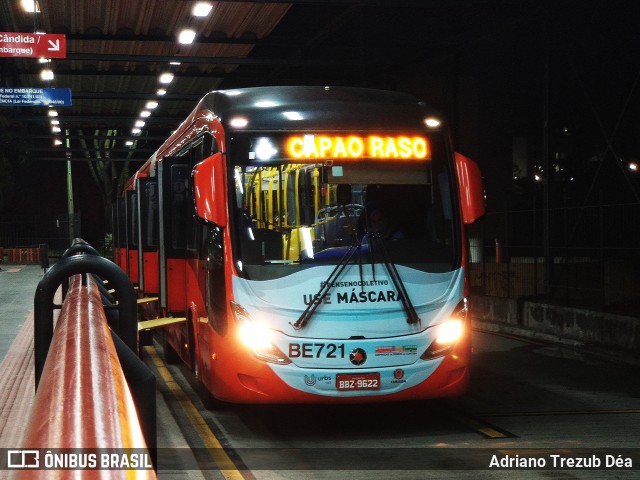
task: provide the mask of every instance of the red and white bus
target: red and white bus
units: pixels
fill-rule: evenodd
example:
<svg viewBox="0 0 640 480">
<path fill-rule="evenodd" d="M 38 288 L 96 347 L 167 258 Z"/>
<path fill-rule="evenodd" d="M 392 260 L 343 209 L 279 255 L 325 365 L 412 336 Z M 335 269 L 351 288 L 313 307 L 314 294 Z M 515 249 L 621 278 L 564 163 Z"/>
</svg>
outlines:
<svg viewBox="0 0 640 480">
<path fill-rule="evenodd" d="M 452 150 L 446 124 L 422 102 L 407 94 L 367 89 L 323 87 L 261 87 L 209 92 L 191 114 L 129 181 L 118 205 L 117 261 L 145 296 L 157 296 L 164 316 L 187 319 L 165 327 L 165 348 L 188 364 L 215 399 L 241 403 L 362 402 L 401 400 L 460 395 L 468 384 L 471 348 L 469 321 L 466 317 L 467 251 L 464 226 L 485 213 L 480 173 L 474 162 Z"/>
</svg>

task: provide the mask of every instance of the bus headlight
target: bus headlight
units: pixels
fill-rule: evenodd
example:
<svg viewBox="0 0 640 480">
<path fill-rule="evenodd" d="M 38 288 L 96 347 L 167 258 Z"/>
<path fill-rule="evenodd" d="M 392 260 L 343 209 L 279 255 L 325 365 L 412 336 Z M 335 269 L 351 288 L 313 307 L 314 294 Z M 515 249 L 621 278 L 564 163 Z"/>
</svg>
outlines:
<svg viewBox="0 0 640 480">
<path fill-rule="evenodd" d="M 235 302 L 231 302 L 232 310 L 238 327 L 237 332 L 239 341 L 251 350 L 256 358 L 266 362 L 281 364 L 288 364 L 292 362 L 271 342 L 273 331 L 254 322 L 248 312 L 241 306 Z"/>
<path fill-rule="evenodd" d="M 453 313 L 450 319 L 434 327 L 436 330 L 436 334 L 435 338 L 429 347 L 421 357 L 421 359 L 426 360 L 435 358 L 447 355 L 464 335 L 465 331 L 467 309 L 466 306 L 466 300 L 462 301 Z"/>
</svg>

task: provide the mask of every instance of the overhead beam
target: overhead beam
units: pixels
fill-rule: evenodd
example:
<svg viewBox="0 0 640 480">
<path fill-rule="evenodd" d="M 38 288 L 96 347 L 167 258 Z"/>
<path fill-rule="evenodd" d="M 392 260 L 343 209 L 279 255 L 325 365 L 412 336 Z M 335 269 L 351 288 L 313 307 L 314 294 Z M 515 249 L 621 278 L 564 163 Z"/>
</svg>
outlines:
<svg viewBox="0 0 640 480">
<path fill-rule="evenodd" d="M 128 34 L 106 34 L 76 33 L 66 33 L 65 36 L 67 41 L 71 40 L 76 41 L 89 41 L 112 42 L 124 41 L 125 42 L 161 42 L 176 43 L 176 37 L 171 35 L 150 35 Z M 208 37 L 199 36 L 194 40 L 193 44 L 223 44 L 246 45 L 254 45 L 260 41 L 257 36 L 251 36 L 236 38 L 232 38 L 226 37 L 222 32 L 219 35 L 215 33 Z"/>
<path fill-rule="evenodd" d="M 40 161 L 63 161 L 84 162 L 99 161 L 122 162 L 144 162 L 148 160 L 148 157 L 140 158 L 128 158 L 124 157 L 112 158 L 95 158 L 73 157 L 75 156 L 68 157 L 64 156 L 58 157 L 31 157 L 31 160 Z"/>
<path fill-rule="evenodd" d="M 245 65 L 316 65 L 320 66 L 343 65 L 353 65 L 353 61 L 339 60 L 314 59 L 305 57 L 291 58 L 263 58 L 228 56 L 187 56 L 165 55 L 141 55 L 119 54 L 84 53 L 74 52 L 67 52 L 67 60 L 98 61 L 125 62 L 145 62 L 165 64 L 178 61 L 182 63 L 204 64 Z M 379 63 L 381 59 L 375 59 Z"/>
<path fill-rule="evenodd" d="M 168 93 L 158 98 L 155 93 L 116 92 L 83 92 L 73 91 L 72 95 L 74 100 L 90 100 L 94 99 L 99 100 L 115 99 L 136 100 L 149 100 L 162 101 L 197 102 L 204 96 L 199 94 L 175 94 Z"/>
<path fill-rule="evenodd" d="M 125 134 L 109 136 L 103 135 L 63 135 L 63 136 L 51 134 L 47 135 L 34 135 L 13 135 L 12 138 L 21 139 L 28 139 L 32 140 L 61 138 L 73 140 L 121 140 L 128 141 L 126 140 L 162 141 L 166 140 L 169 136 L 143 136 L 137 135 L 137 136 Z"/>
<path fill-rule="evenodd" d="M 37 148 L 28 148 L 29 152 L 50 152 L 57 153 L 61 152 L 63 148 L 65 155 L 67 152 L 82 153 L 99 151 L 105 153 L 118 153 L 119 155 L 123 153 L 130 153 L 149 154 L 153 153 L 158 149 L 148 148 L 118 147 L 114 148 L 96 148 L 92 147 L 82 148 L 69 148 L 58 146 L 59 147 Z M 88 141 L 93 139 L 91 138 L 85 138 Z"/>
<path fill-rule="evenodd" d="M 70 123 L 86 122 L 97 123 L 106 123 L 110 124 L 117 123 L 130 123 L 136 120 L 140 120 L 140 116 L 128 116 L 80 115 L 76 116 L 63 114 L 55 118 L 61 122 L 61 124 Z M 170 123 L 175 126 L 176 122 L 180 122 L 184 120 L 186 116 L 166 117 L 156 117 L 152 116 L 144 119 L 147 126 L 151 124 L 156 125 L 164 123 Z M 33 116 L 21 115 L 16 119 L 20 121 L 47 123 L 51 122 L 51 118 L 45 115 Z M 0 118 L 4 117 L 5 120 L 10 121 L 13 120 L 0 115 Z"/>
</svg>

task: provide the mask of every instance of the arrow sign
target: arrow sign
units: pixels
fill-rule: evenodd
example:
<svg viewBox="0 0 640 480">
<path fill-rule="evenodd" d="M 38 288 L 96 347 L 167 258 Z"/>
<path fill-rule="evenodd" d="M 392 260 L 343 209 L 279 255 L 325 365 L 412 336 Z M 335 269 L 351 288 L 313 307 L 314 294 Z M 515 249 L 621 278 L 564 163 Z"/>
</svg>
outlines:
<svg viewBox="0 0 640 480">
<path fill-rule="evenodd" d="M 11 32 L 0 32 L 0 57 L 16 57 L 39 58 L 66 58 L 66 36 L 63 34 L 44 34 Z"/>
<path fill-rule="evenodd" d="M 49 46 L 50 44 L 49 48 L 46 49 L 51 52 L 56 52 L 60 51 L 60 40 L 54 40 L 56 41 L 48 40 Z"/>
</svg>

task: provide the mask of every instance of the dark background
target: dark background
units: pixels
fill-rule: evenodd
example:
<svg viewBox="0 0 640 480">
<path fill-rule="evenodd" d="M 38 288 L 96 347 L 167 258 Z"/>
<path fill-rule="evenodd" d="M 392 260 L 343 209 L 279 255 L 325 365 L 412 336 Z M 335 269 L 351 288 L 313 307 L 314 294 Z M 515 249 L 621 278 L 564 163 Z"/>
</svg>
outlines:
<svg viewBox="0 0 640 480">
<path fill-rule="evenodd" d="M 549 205 L 639 202 L 639 176 L 628 169 L 628 162 L 638 159 L 640 130 L 638 82 L 640 70 L 639 14 L 634 2 L 522 1 L 435 0 L 431 1 L 294 2 L 272 31 L 254 44 L 248 59 L 286 59 L 273 66 L 267 62 L 241 65 L 223 75 L 213 88 L 230 88 L 261 85 L 298 84 L 350 85 L 408 91 L 432 104 L 448 118 L 457 150 L 477 160 L 483 172 L 489 211 L 531 207 L 542 202 L 542 183 L 547 189 Z M 38 159 L 47 154 L 30 151 L 34 144 L 27 134 L 38 130 L 34 124 L 13 124 L 12 120 L 33 114 L 33 110 L 4 108 L 0 112 L 4 132 L 2 149 L 10 163 L 0 175 L 13 178 L 14 188 L 4 190 L 3 221 L 26 217 L 47 218 L 66 212 L 66 162 Z M 82 234 L 90 241 L 99 241 L 109 223 L 104 217 L 101 198 L 90 177 L 86 160 L 73 163 L 75 205 L 82 215 Z M 163 124 L 150 128 L 143 146 L 151 152 L 187 114 L 206 90 L 184 88 L 185 99 L 177 103 Z M 0 58 L 2 71 L 0 86 L 29 86 L 23 78 L 12 75 L 13 59 Z M 149 154 L 142 152 L 130 166 L 133 172 Z M 2 31 L 12 28 L 8 18 L 3 19 Z M 86 2 L 94 6 L 106 2 Z"/>
</svg>

